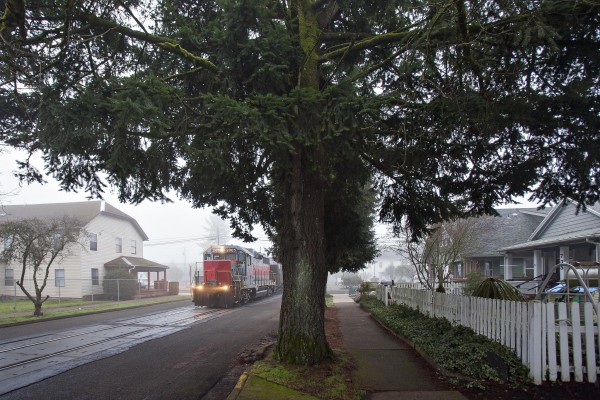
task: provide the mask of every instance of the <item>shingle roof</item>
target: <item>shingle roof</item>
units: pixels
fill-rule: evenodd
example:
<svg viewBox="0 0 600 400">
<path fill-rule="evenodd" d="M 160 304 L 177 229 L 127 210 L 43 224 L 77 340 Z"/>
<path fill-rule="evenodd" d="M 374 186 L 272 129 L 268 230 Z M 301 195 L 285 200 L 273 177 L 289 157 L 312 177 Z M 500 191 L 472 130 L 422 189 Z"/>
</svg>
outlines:
<svg viewBox="0 0 600 400">
<path fill-rule="evenodd" d="M 585 213 L 582 211 L 575 213 L 575 205 L 570 201 L 563 201 L 555 206 L 535 230 L 527 241 L 512 245 L 502 247 L 499 251 L 529 250 L 543 247 L 556 246 L 563 243 L 584 241 L 588 238 L 593 237 L 600 237 L 600 204 L 596 203 L 588 206 Z"/>
<path fill-rule="evenodd" d="M 32 204 L 20 205 L 3 205 L 0 209 L 0 221 L 13 221 L 28 218 L 46 219 L 51 218 L 60 218 L 66 215 L 76 218 L 84 225 L 88 223 L 100 213 L 101 201 L 89 201 L 85 202 L 63 203 Z"/>
<path fill-rule="evenodd" d="M 122 256 L 108 262 L 104 264 L 105 267 L 110 268 L 129 268 L 137 270 L 142 272 L 150 270 L 164 270 L 170 267 L 139 257 Z"/>
<path fill-rule="evenodd" d="M 107 203 L 104 203 L 104 211 L 102 205 L 103 202 L 99 200 L 94 201 L 59 203 L 34 204 L 18 205 L 4 205 L 0 207 L 0 223 L 10 221 L 28 218 L 48 219 L 53 218 L 60 218 L 66 215 L 76 218 L 85 226 L 99 214 L 130 221 L 144 240 L 148 240 L 148 237 L 136 220 L 130 216 Z"/>
<path fill-rule="evenodd" d="M 499 215 L 495 217 L 481 217 L 477 223 L 476 229 L 481 229 L 473 243 L 462 255 L 465 257 L 478 257 L 501 256 L 498 249 L 526 242 L 531 234 L 543 220 L 549 210 L 540 210 L 533 208 L 508 208 L 506 209 L 496 209 Z"/>
</svg>

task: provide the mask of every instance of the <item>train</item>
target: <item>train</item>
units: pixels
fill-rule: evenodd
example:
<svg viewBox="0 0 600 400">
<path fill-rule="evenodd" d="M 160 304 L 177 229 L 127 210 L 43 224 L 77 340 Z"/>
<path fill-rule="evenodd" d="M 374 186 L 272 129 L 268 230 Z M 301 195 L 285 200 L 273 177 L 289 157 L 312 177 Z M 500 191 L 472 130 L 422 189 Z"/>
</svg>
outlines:
<svg viewBox="0 0 600 400">
<path fill-rule="evenodd" d="M 229 308 L 239 304 L 244 304 L 254 299 L 265 296 L 271 296 L 282 289 L 282 274 L 281 265 L 269 258 L 254 250 L 235 245 L 210 246 L 204 253 L 202 267 L 194 273 L 192 300 L 196 307 Z"/>
</svg>

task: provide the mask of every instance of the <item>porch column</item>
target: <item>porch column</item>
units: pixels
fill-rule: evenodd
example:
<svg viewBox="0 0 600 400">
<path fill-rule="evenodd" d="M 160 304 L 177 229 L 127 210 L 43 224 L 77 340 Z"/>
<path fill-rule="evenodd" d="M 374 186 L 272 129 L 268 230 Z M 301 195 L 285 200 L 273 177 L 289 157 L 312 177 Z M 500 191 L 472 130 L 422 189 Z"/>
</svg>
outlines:
<svg viewBox="0 0 600 400">
<path fill-rule="evenodd" d="M 538 276 L 543 275 L 542 254 L 542 250 L 534 250 L 533 260 L 534 266 L 534 277 Z"/>
<path fill-rule="evenodd" d="M 595 260 L 596 262 L 600 262 L 600 243 L 596 243 L 595 246 L 595 256 L 596 254 Z"/>
<path fill-rule="evenodd" d="M 559 249 L 559 262 L 562 263 L 571 263 L 572 261 L 569 257 L 570 250 L 569 246 L 561 246 Z M 563 280 L 565 279 L 565 268 L 561 268 L 560 271 L 560 279 Z"/>
<path fill-rule="evenodd" d="M 508 253 L 504 253 L 504 279 L 507 280 L 511 280 L 513 279 L 513 275 L 512 254 Z"/>
<path fill-rule="evenodd" d="M 147 290 L 150 290 L 151 278 L 149 270 L 147 273 Z"/>
</svg>

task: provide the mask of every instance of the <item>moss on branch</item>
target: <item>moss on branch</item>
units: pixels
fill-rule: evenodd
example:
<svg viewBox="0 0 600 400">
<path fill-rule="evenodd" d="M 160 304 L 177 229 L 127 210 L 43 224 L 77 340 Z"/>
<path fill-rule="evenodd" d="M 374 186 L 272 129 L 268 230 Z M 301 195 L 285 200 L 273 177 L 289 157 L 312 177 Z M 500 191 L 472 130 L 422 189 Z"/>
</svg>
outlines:
<svg viewBox="0 0 600 400">
<path fill-rule="evenodd" d="M 217 66 L 204 58 L 194 54 L 188 50 L 181 46 L 179 42 L 173 39 L 140 31 L 125 27 L 114 22 L 91 15 L 86 15 L 84 18 L 88 20 L 93 25 L 118 32 L 126 36 L 150 43 L 164 50 L 188 60 L 199 66 L 212 71 L 217 71 Z"/>
</svg>

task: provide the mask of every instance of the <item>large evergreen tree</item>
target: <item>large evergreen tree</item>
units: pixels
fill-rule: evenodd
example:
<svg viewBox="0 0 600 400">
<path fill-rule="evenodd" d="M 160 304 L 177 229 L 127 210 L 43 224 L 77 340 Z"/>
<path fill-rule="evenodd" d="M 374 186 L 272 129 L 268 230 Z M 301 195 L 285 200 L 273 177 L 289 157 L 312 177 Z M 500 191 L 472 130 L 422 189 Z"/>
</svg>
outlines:
<svg viewBox="0 0 600 400">
<path fill-rule="evenodd" d="M 6 0 L 0 24 L 0 85 L 1 139 L 9 145 L 42 152 L 48 170 L 68 189 L 82 188 L 98 196 L 104 188 L 101 176 L 118 189 L 122 200 L 163 199 L 169 189 L 198 206 L 213 206 L 233 223 L 236 235 L 250 239 L 250 224 L 259 223 L 273 236 L 284 268 L 285 289 L 282 302 L 280 334 L 275 354 L 281 360 L 312 364 L 330 356 L 323 329 L 323 299 L 328 265 L 335 271 L 336 251 L 352 265 L 367 256 L 349 252 L 354 238 L 338 236 L 341 221 L 365 234 L 364 219 L 345 220 L 347 215 L 359 215 L 364 202 L 356 194 L 369 185 L 371 173 L 381 202 L 379 219 L 400 226 L 404 218 L 417 236 L 433 223 L 454 217 L 491 212 L 494 204 L 531 191 L 545 203 L 568 196 L 585 205 L 599 199 L 598 66 L 599 1 L 593 0 L 223 0 L 209 1 L 187 0 L 62 0 L 29 2 Z M 23 163 L 27 179 L 40 179 L 40 174 Z"/>
</svg>

